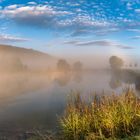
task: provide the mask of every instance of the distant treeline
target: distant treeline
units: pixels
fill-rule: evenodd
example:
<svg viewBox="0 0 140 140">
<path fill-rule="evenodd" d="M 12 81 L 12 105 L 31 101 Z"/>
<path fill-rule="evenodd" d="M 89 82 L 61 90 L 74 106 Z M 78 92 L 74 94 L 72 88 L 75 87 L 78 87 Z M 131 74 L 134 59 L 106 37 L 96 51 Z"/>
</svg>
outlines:
<svg viewBox="0 0 140 140">
<path fill-rule="evenodd" d="M 117 56 L 111 56 L 109 60 L 111 68 L 115 70 L 116 69 L 121 69 L 122 67 L 125 68 L 137 68 L 138 67 L 138 63 L 137 62 L 126 64 L 128 63 L 125 63 L 123 59 Z"/>
<path fill-rule="evenodd" d="M 5 56 L 1 58 L 0 61 L 0 71 L 3 72 L 15 72 L 27 70 L 27 66 L 23 64 L 21 60 L 20 59 L 20 58 L 12 56 Z"/>
<path fill-rule="evenodd" d="M 46 61 L 46 64 L 45 64 L 45 62 L 39 61 L 38 64 L 40 64 L 43 63 L 44 65 L 40 66 L 40 65 L 37 66 L 39 67 L 34 68 L 29 64 L 23 63 L 21 58 L 16 56 L 10 55 L 1 55 L 0 58 L 0 71 L 8 72 L 12 72 L 15 71 L 15 72 L 19 71 L 23 71 L 28 70 L 28 71 L 32 69 L 33 70 L 44 71 L 51 70 L 51 71 L 55 70 L 55 67 L 54 69 L 53 65 L 56 65 L 56 69 L 58 71 L 66 72 L 71 71 L 81 71 L 83 70 L 83 66 L 82 62 L 78 61 L 77 61 L 72 64 L 67 61 L 68 60 L 62 59 L 57 60 L 56 64 L 53 61 L 53 64 L 51 65 Z M 134 62 L 135 63 L 126 64 L 123 59 L 117 56 L 111 56 L 109 60 L 110 66 L 112 70 L 120 70 L 121 68 L 126 69 L 132 68 L 136 68 L 138 67 L 138 63 Z"/>
<path fill-rule="evenodd" d="M 83 68 L 83 64 L 79 61 L 75 62 L 72 66 L 64 59 L 60 59 L 59 61 L 58 59 L 57 66 L 57 70 L 60 71 L 72 71 L 70 70 L 77 71 L 82 71 Z"/>
</svg>

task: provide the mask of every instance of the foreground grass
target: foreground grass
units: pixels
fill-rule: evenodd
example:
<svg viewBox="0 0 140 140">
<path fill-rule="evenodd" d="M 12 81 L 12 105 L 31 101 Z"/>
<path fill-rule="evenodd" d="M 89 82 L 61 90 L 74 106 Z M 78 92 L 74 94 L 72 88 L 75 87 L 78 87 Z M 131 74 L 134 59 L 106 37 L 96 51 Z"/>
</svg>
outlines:
<svg viewBox="0 0 140 140">
<path fill-rule="evenodd" d="M 68 103 L 65 114 L 61 120 L 60 119 L 61 124 L 63 139 L 66 140 L 120 140 L 140 140 L 140 137 L 135 137 L 140 134 L 140 100 L 136 97 L 134 92 L 132 90 L 128 90 L 123 93 L 119 95 L 114 94 L 110 96 L 105 95 L 99 96 L 95 95 L 93 99 L 89 104 L 78 95 L 76 96 Z"/>
</svg>

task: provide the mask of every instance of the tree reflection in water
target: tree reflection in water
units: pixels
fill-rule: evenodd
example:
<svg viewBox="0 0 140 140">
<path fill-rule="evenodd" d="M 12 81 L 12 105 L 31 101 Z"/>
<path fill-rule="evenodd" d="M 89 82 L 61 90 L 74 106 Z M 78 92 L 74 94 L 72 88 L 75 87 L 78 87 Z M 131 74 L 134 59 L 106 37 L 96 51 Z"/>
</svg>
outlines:
<svg viewBox="0 0 140 140">
<path fill-rule="evenodd" d="M 134 71 L 125 70 L 123 71 L 113 71 L 111 74 L 111 79 L 109 83 L 109 84 L 112 89 L 116 89 L 120 87 L 122 87 L 122 83 L 130 85 L 135 85 L 135 89 L 138 91 L 140 91 L 140 75 L 135 73 Z"/>
<path fill-rule="evenodd" d="M 77 82 L 75 83 L 80 83 L 82 80 L 82 72 L 59 72 L 59 76 L 54 80 L 61 86 L 65 86 L 72 81 Z"/>
</svg>

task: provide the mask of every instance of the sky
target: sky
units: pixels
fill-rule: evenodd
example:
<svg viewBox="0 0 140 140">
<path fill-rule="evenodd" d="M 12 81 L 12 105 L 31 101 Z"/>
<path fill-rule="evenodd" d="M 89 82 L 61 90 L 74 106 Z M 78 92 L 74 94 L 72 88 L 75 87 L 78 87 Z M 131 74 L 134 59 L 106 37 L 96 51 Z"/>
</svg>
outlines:
<svg viewBox="0 0 140 140">
<path fill-rule="evenodd" d="M 111 54 L 133 56 L 138 57 L 140 54 L 140 0 L 34 0 L 0 0 L 0 44 L 7 44 L 15 46 L 38 50 L 57 56 L 69 56 L 76 57 L 81 55 L 85 57 L 95 55 L 113 55 Z"/>
</svg>

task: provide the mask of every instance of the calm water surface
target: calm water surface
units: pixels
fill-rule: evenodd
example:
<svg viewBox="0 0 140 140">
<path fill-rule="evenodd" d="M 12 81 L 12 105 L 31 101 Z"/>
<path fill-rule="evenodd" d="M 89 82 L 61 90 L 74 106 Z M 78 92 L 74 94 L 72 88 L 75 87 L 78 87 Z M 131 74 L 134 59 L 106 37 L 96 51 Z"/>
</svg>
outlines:
<svg viewBox="0 0 140 140">
<path fill-rule="evenodd" d="M 124 87 L 129 86 L 135 88 L 133 81 L 127 83 L 122 80 L 116 79 L 108 72 L 92 72 L 88 73 L 77 73 L 71 74 L 57 73 L 46 75 L 48 74 L 21 74 L 1 75 L 0 78 L 0 132 L 2 128 L 9 129 L 29 129 L 39 127 L 45 127 L 49 129 L 57 129 L 58 117 L 63 114 L 67 99 L 70 94 L 72 90 L 76 90 L 81 91 L 82 96 L 87 97 L 94 91 L 101 93 L 104 89 L 107 95 L 114 91 L 118 94 Z"/>
</svg>

